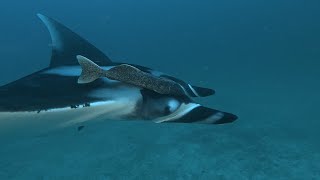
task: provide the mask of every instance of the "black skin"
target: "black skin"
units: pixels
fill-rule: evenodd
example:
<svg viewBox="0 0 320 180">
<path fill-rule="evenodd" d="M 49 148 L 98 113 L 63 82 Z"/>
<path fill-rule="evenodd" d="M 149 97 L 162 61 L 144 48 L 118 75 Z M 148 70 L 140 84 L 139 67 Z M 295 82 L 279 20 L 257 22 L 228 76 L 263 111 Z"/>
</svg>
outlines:
<svg viewBox="0 0 320 180">
<path fill-rule="evenodd" d="M 80 131 L 84 129 L 82 128 L 86 127 L 82 125 L 78 127 L 77 130 Z"/>
</svg>

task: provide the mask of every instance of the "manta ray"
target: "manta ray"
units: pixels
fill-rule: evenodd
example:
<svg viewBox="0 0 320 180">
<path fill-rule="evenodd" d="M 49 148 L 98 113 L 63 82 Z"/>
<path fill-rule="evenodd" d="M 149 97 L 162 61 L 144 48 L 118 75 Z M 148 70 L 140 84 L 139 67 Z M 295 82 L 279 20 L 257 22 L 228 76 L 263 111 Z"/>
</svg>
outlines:
<svg viewBox="0 0 320 180">
<path fill-rule="evenodd" d="M 43 69 L 14 81 L 0 87 L 0 114 L 4 114 L 1 118 L 3 122 L 10 117 L 25 117 L 39 119 L 39 122 L 44 123 L 46 118 L 50 116 L 54 116 L 59 117 L 59 122 L 65 125 L 87 121 L 95 118 L 129 120 L 144 120 L 159 123 L 191 123 L 218 124 L 231 123 L 237 119 L 236 115 L 200 105 L 193 100 L 195 98 L 213 95 L 215 91 L 209 88 L 195 86 L 177 78 L 143 66 L 132 64 L 115 62 L 93 45 L 65 26 L 57 21 L 51 18 L 41 14 L 37 14 L 48 30 L 51 36 L 52 42 L 52 51 L 50 65 Z"/>
</svg>

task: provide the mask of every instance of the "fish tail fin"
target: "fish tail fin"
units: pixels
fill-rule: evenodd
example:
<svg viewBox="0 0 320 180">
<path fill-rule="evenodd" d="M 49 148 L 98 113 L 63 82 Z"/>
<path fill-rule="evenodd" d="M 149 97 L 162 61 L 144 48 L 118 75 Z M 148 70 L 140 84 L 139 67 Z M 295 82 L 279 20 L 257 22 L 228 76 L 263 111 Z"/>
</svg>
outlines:
<svg viewBox="0 0 320 180">
<path fill-rule="evenodd" d="M 76 55 L 77 59 L 82 69 L 81 75 L 79 76 L 78 81 L 79 84 L 84 84 L 92 82 L 97 79 L 104 76 L 104 70 L 99 66 L 89 59 L 83 56 L 79 55 Z"/>
</svg>

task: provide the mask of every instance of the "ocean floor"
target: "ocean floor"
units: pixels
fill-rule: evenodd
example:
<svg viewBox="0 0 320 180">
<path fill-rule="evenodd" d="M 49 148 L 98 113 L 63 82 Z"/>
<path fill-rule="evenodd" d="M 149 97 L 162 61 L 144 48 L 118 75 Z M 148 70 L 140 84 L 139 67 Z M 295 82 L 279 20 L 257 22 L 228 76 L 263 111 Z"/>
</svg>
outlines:
<svg viewBox="0 0 320 180">
<path fill-rule="evenodd" d="M 320 158 L 319 143 L 315 143 L 316 137 L 311 134 L 303 136 L 295 131 L 300 130 L 292 128 L 284 131 L 283 128 L 272 126 L 247 126 L 239 121 L 234 124 L 215 126 L 188 124 L 156 124 L 147 122 L 111 121 L 102 121 L 98 122 L 87 122 L 79 132 L 76 126 L 66 128 L 32 137 L 26 137 L 0 145 L 0 179 L 140 179 L 254 179 L 320 179 Z"/>
</svg>

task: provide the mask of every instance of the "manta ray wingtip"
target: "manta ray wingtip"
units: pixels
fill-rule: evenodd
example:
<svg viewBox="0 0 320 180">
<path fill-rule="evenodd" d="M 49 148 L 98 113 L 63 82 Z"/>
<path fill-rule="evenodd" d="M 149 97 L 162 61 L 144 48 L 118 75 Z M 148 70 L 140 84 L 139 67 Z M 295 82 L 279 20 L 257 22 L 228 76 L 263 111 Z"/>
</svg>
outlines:
<svg viewBox="0 0 320 180">
<path fill-rule="evenodd" d="M 40 13 L 36 13 L 36 14 L 39 18 L 43 16 L 45 16 Z"/>
<path fill-rule="evenodd" d="M 40 13 L 36 13 L 36 15 L 39 19 L 45 23 L 47 20 L 48 22 L 48 17 Z"/>
</svg>

